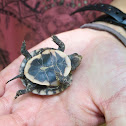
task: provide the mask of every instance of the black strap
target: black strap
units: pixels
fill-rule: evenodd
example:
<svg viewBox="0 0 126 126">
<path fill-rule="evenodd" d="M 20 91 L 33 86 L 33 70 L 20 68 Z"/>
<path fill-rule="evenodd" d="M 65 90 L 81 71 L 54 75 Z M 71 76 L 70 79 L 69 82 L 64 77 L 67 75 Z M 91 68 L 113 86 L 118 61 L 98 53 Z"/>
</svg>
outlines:
<svg viewBox="0 0 126 126">
<path fill-rule="evenodd" d="M 85 24 L 80 27 L 83 28 L 89 28 L 101 31 L 105 31 L 113 35 L 119 40 L 120 40 L 120 41 L 126 48 L 126 38 L 118 32 L 115 30 L 105 25 L 100 24 L 96 23 L 87 23 L 89 24 Z"/>
<path fill-rule="evenodd" d="M 112 17 L 108 15 L 103 15 L 99 17 L 92 22 L 101 21 L 102 21 L 106 22 L 120 26 L 126 29 L 126 25 L 121 23 L 122 22 L 120 22 L 116 20 Z"/>
<path fill-rule="evenodd" d="M 106 15 L 108 16 L 104 15 L 95 20 L 96 21 L 103 21 L 118 25 L 123 27 L 126 28 L 126 14 L 122 12 L 122 11 L 115 7 L 111 5 L 107 4 L 94 4 L 92 5 L 85 6 L 83 7 L 78 9 L 71 13 L 71 15 L 72 15 L 78 12 L 90 10 L 94 10 L 98 11 L 103 12 L 106 14 L 108 14 Z"/>
</svg>

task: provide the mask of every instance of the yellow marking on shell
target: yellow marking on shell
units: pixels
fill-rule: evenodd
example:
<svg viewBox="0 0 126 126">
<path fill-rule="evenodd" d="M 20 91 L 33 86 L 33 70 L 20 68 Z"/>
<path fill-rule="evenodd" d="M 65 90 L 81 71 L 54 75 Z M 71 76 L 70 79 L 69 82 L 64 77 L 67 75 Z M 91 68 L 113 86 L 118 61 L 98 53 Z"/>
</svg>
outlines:
<svg viewBox="0 0 126 126">
<path fill-rule="evenodd" d="M 67 64 L 67 66 L 64 73 L 64 76 L 66 76 L 70 73 L 71 69 L 71 62 L 69 58 L 65 53 L 58 50 L 55 50 L 55 52 L 57 52 L 61 57 L 65 58 L 65 60 Z"/>
<path fill-rule="evenodd" d="M 24 73 L 27 78 L 32 82 L 40 85 L 45 85 L 49 86 L 50 84 L 47 80 L 43 82 L 39 81 L 34 78 L 35 77 L 29 74 L 28 75 L 28 71 L 30 67 L 29 63 L 28 65 L 25 65 L 28 67 L 25 67 Z"/>
<path fill-rule="evenodd" d="M 24 70 L 24 74 L 28 79 L 34 83 L 38 84 L 43 85 L 43 83 L 35 79 L 34 76 L 30 75 L 28 72 L 28 71 L 31 66 L 32 61 L 35 59 L 40 59 L 41 58 L 41 54 L 39 54 L 35 56 L 28 61 L 26 65 Z M 49 85 L 49 84 L 48 83 L 48 85 Z"/>
<path fill-rule="evenodd" d="M 38 49 L 37 48 L 36 53 L 40 51 L 40 49 Z"/>
<path fill-rule="evenodd" d="M 48 67 L 41 67 L 40 69 L 45 71 Z"/>
<path fill-rule="evenodd" d="M 43 53 L 42 51 L 42 54 L 49 54 L 50 52 L 49 48 L 47 51 L 46 49 Z"/>
<path fill-rule="evenodd" d="M 56 94 L 60 93 L 59 89 L 57 89 L 56 92 Z"/>
<path fill-rule="evenodd" d="M 45 85 L 49 86 L 51 84 L 47 81 L 41 82 L 35 79 L 34 76 L 30 75 L 28 72 L 28 71 L 31 66 L 32 65 L 30 65 L 33 60 L 36 59 L 40 59 L 41 58 L 41 54 L 39 54 L 35 56 L 27 62 L 27 63 L 24 70 L 24 74 L 28 79 L 34 83 L 41 85 Z"/>
<path fill-rule="evenodd" d="M 50 86 L 50 84 L 47 80 L 38 84 L 42 85 Z"/>
<path fill-rule="evenodd" d="M 31 66 L 31 62 L 35 59 L 40 59 L 41 58 L 41 54 L 39 54 L 35 56 L 28 61 L 26 65 L 24 70 L 24 74 L 27 74 L 29 69 Z"/>
<path fill-rule="evenodd" d="M 50 86 L 50 83 L 47 81 L 41 82 L 35 79 L 34 76 L 30 75 L 28 72 L 28 71 L 31 66 L 30 64 L 31 64 L 33 60 L 38 59 L 39 59 L 43 56 L 40 54 L 39 54 L 35 56 L 28 61 L 26 65 L 24 70 L 24 74 L 26 77 L 27 78 L 32 82 L 40 85 L 45 85 Z M 67 65 L 66 70 L 65 68 L 64 76 L 66 76 L 70 73 L 71 69 L 71 62 L 68 56 L 63 52 L 58 50 L 48 49 L 49 50 L 45 50 L 45 51 L 41 53 L 43 54 L 47 54 L 52 53 L 52 55 L 56 56 L 55 52 L 57 52 L 61 57 L 65 58 Z M 55 86 L 59 85 L 59 81 L 55 81 L 57 82 L 53 82 L 51 85 L 51 86 Z M 46 67 L 41 67 L 40 69 L 44 70 L 48 68 Z"/>
<path fill-rule="evenodd" d="M 51 86 L 58 86 L 60 84 L 59 81 L 55 81 L 51 83 Z"/>
<path fill-rule="evenodd" d="M 52 66 L 46 67 L 44 67 L 44 66 L 39 69 L 46 71 L 45 70 L 48 68 L 54 67 L 52 64 Z"/>
<path fill-rule="evenodd" d="M 41 85 L 45 85 L 49 86 L 51 84 L 47 81 L 41 82 L 35 79 L 34 76 L 30 75 L 28 72 L 28 71 L 31 66 L 32 65 L 30 65 L 33 60 L 36 59 L 40 59 L 41 58 L 41 54 L 40 54 L 36 56 L 35 56 L 27 62 L 26 66 L 24 70 L 24 74 L 31 82 Z"/>
<path fill-rule="evenodd" d="M 48 91 L 48 95 L 53 95 L 54 94 L 53 91 Z"/>
<path fill-rule="evenodd" d="M 65 57 L 65 58 L 67 65 L 67 67 L 65 69 L 64 76 L 66 76 L 70 73 L 71 69 L 71 62 L 68 56 Z"/>
<path fill-rule="evenodd" d="M 46 91 L 45 90 L 41 90 L 40 93 L 40 95 L 46 95 Z"/>
<path fill-rule="evenodd" d="M 51 50 L 47 50 L 43 52 L 47 52 L 43 54 L 53 53 L 51 54 L 54 55 L 56 58 L 56 56 L 55 52 L 59 54 L 63 59 L 64 57 L 67 64 L 67 66 L 64 73 L 64 76 L 66 76 L 70 73 L 71 69 L 71 62 L 68 56 L 63 52 L 58 50 L 54 50 L 50 49 Z"/>
<path fill-rule="evenodd" d="M 36 89 L 32 91 L 34 94 L 38 94 L 38 93 L 37 89 Z"/>
<path fill-rule="evenodd" d="M 55 55 L 56 50 L 50 50 L 50 54 L 51 52 L 53 56 L 54 55 L 56 58 L 56 53 Z"/>
</svg>

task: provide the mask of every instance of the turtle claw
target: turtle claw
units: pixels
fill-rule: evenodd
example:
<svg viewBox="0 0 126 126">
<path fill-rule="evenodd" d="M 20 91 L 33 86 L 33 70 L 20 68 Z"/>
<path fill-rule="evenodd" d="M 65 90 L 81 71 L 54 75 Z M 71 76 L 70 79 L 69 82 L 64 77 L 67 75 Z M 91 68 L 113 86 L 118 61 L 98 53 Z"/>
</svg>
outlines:
<svg viewBox="0 0 126 126">
<path fill-rule="evenodd" d="M 19 97 L 21 95 L 26 93 L 26 91 L 24 90 L 18 90 L 15 97 L 13 98 L 17 99 L 17 97 Z"/>
<path fill-rule="evenodd" d="M 15 94 L 17 95 L 13 98 L 16 99 L 17 99 L 18 96 L 19 98 L 19 95 Z"/>
</svg>

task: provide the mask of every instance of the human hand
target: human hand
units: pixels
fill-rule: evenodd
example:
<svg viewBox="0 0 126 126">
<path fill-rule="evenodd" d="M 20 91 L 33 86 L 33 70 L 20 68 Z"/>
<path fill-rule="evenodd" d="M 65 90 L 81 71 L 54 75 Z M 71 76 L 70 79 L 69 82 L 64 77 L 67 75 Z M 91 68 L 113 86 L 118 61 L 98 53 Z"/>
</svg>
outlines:
<svg viewBox="0 0 126 126">
<path fill-rule="evenodd" d="M 117 40 L 111 35 L 105 32 L 97 31 L 89 29 L 78 29 L 72 31 L 66 32 L 58 35 L 59 38 L 65 43 L 66 47 L 65 54 L 71 54 L 75 52 L 83 56 L 82 63 L 73 74 L 73 80 L 71 86 L 63 92 L 57 95 L 51 96 L 40 96 L 29 93 L 21 96 L 14 100 L 14 97 L 18 89 L 23 89 L 24 87 L 19 79 L 15 80 L 11 82 L 6 85 L 7 81 L 18 74 L 20 64 L 23 58 L 23 55 L 18 58 L 0 73 L 0 96 L 1 94 L 0 103 L 0 126 L 25 126 L 23 125 L 31 126 L 96 126 L 103 123 L 106 119 L 107 126 L 126 125 L 125 116 L 126 95 L 125 97 L 126 88 L 125 73 L 126 69 L 125 64 L 126 66 L 126 50 L 124 46 Z M 52 42 L 51 38 L 49 38 L 32 49 L 33 50 L 44 47 L 52 47 L 56 48 L 56 45 Z"/>
</svg>

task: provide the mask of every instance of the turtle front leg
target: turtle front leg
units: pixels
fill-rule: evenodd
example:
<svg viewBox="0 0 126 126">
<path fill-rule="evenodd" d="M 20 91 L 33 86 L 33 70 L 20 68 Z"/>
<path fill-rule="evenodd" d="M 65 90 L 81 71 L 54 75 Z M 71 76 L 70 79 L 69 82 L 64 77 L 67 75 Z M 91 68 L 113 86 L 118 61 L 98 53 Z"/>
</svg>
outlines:
<svg viewBox="0 0 126 126">
<path fill-rule="evenodd" d="M 72 76 L 71 72 L 68 76 L 64 76 L 57 72 L 55 73 L 56 75 L 57 82 L 58 81 L 66 87 L 70 86 L 70 84 L 72 81 Z"/>
<path fill-rule="evenodd" d="M 26 88 L 27 89 L 18 90 L 16 93 L 15 99 L 21 95 L 31 92 L 35 89 L 35 86 L 34 86 L 30 84 L 28 84 Z"/>
<path fill-rule="evenodd" d="M 31 59 L 32 57 L 28 51 L 26 49 L 26 44 L 24 39 L 24 43 L 23 41 L 21 49 L 21 54 L 23 54 L 27 60 Z"/>
<path fill-rule="evenodd" d="M 55 43 L 59 46 L 58 50 L 62 51 L 63 53 L 65 49 L 65 45 L 57 36 L 53 35 L 52 38 Z"/>
<path fill-rule="evenodd" d="M 76 69 L 80 64 L 82 59 L 82 56 L 77 54 L 78 53 L 74 53 L 68 56 L 70 58 L 71 62 L 71 69 L 72 71 Z"/>
</svg>

